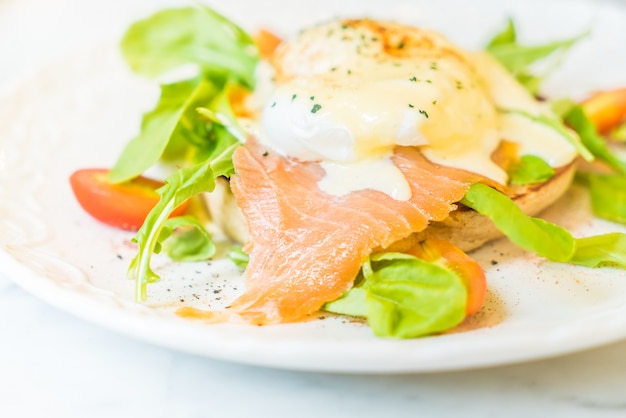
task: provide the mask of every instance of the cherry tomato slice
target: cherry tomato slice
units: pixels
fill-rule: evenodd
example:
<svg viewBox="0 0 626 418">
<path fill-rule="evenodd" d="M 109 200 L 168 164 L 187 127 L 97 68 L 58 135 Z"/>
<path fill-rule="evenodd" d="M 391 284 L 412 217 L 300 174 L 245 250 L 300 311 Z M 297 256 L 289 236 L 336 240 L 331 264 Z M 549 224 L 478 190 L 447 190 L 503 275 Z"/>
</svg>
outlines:
<svg viewBox="0 0 626 418">
<path fill-rule="evenodd" d="M 470 315 L 478 311 L 482 306 L 485 300 L 487 288 L 486 277 L 484 272 L 480 265 L 456 246 L 446 241 L 437 239 L 428 239 L 411 248 L 408 253 L 429 262 L 440 263 L 460 276 L 468 292 L 466 308 L 466 315 Z"/>
<path fill-rule="evenodd" d="M 118 228 L 135 231 L 139 229 L 148 214 L 159 201 L 159 196 L 155 191 L 165 183 L 141 176 L 123 183 L 115 184 L 108 181 L 108 169 L 82 169 L 73 173 L 70 177 L 70 183 L 76 198 L 85 211 L 99 221 Z M 184 203 L 175 210 L 171 216 L 178 216 L 185 212 L 188 205 Z"/>
</svg>

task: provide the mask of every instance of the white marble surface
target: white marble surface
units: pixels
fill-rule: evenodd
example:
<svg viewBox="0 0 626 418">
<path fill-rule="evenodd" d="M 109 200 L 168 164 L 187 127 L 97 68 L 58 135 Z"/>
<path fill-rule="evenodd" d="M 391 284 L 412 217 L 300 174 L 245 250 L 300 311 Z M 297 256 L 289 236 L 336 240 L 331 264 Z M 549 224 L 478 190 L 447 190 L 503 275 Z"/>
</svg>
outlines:
<svg viewBox="0 0 626 418">
<path fill-rule="evenodd" d="M 626 417 L 626 341 L 577 354 L 519 365 L 465 372 L 396 376 L 358 376 L 288 372 L 224 363 L 160 348 L 104 330 L 53 308 L 26 293 L 0 273 L 0 417 L 191 417 L 246 416 L 301 417 L 447 416 L 494 417 L 505 416 Z M 119 33 L 126 23 L 117 17 L 123 10 L 127 15 L 155 8 L 155 1 L 112 2 L 108 4 L 73 0 L 0 0 L 0 90 L 36 67 L 73 48 L 84 46 L 103 36 Z"/>
</svg>

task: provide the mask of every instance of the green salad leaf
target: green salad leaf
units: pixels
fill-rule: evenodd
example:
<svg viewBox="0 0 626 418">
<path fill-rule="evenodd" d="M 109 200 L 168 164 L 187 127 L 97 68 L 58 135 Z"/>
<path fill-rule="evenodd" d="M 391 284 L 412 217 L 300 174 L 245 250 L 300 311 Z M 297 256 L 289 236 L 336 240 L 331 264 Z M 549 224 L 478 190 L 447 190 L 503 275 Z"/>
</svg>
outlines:
<svg viewBox="0 0 626 418">
<path fill-rule="evenodd" d="M 552 129 L 568 140 L 575 148 L 579 155 L 587 161 L 592 161 L 594 157 L 593 153 L 589 150 L 578 136 L 568 128 L 560 118 L 552 117 L 545 115 L 534 115 L 526 111 L 515 109 L 499 109 L 503 113 L 517 114 L 531 120 L 534 122 L 542 124 L 551 129 Z"/>
<path fill-rule="evenodd" d="M 520 83 L 525 86 L 533 94 L 537 93 L 541 82 L 553 69 L 557 67 L 564 53 L 575 44 L 589 34 L 588 31 L 568 39 L 552 42 L 540 45 L 526 46 L 518 44 L 515 25 L 512 19 L 509 19 L 505 28 L 491 39 L 486 46 L 486 50 L 494 57 L 517 78 Z M 557 58 L 549 69 L 542 75 L 538 76 L 529 71 L 529 66 L 534 63 L 556 53 L 558 53 Z"/>
<path fill-rule="evenodd" d="M 146 284 L 159 279 L 150 266 L 151 255 L 165 249 L 174 260 L 196 260 L 211 257 L 215 251 L 215 245 L 207 232 L 197 220 L 191 217 L 167 219 L 174 209 L 184 201 L 198 194 L 213 191 L 217 176 L 230 176 L 233 172 L 232 154 L 245 138 L 242 130 L 234 130 L 237 125 L 228 98 L 229 90 L 235 86 L 253 87 L 255 69 L 259 58 L 257 49 L 251 37 L 232 22 L 205 6 L 165 10 L 133 24 L 128 30 L 121 43 L 122 52 L 131 68 L 142 75 L 158 76 L 184 65 L 193 64 L 200 70 L 193 78 L 161 86 L 161 98 L 155 108 L 144 116 L 140 134 L 127 145 L 110 174 L 111 181 L 120 182 L 137 176 L 160 161 L 168 160 L 179 164 L 183 167 L 167 178 L 165 186 L 159 190 L 160 200 L 147 217 L 134 239 L 139 245 L 138 253 L 129 266 L 128 276 L 136 281 L 136 298 L 143 301 L 146 296 Z"/>
<path fill-rule="evenodd" d="M 515 41 L 507 43 L 499 43 L 487 48 L 488 52 L 500 61 L 511 73 L 515 74 L 524 73 L 527 67 L 537 61 L 547 57 L 557 51 L 564 52 L 581 39 L 588 35 L 586 31 L 585 33 L 569 39 L 536 46 L 524 46 L 520 45 Z"/>
<path fill-rule="evenodd" d="M 235 246 L 230 249 L 227 255 L 228 259 L 232 261 L 236 266 L 243 270 L 247 267 L 249 260 L 249 255 L 243 251 L 243 249 L 239 246 Z"/>
<path fill-rule="evenodd" d="M 611 167 L 621 173 L 626 175 L 626 162 L 620 159 L 608 148 L 606 140 L 598 134 L 597 130 L 594 124 L 586 115 L 582 107 L 577 105 L 572 107 L 565 115 L 565 122 L 569 125 L 577 132 L 584 146 L 598 159 L 606 163 Z"/>
<path fill-rule="evenodd" d="M 161 243 L 165 243 L 163 246 L 170 259 L 177 261 L 198 261 L 205 260 L 213 256 L 216 251 L 216 246 L 208 232 L 195 216 L 180 216 L 167 219 L 163 225 L 155 249 L 155 254 L 160 252 Z"/>
<path fill-rule="evenodd" d="M 215 179 L 220 176 L 232 174 L 232 154 L 239 144 L 235 143 L 226 149 L 219 155 L 212 159 L 190 167 L 182 168 L 166 179 L 164 186 L 157 191 L 160 196 L 160 200 L 147 217 L 144 223 L 133 239 L 139 246 L 138 252 L 131 262 L 128 271 L 129 278 L 135 280 L 136 286 L 136 300 L 141 301 L 146 300 L 146 284 L 158 281 L 159 277 L 150 267 L 151 256 L 160 250 L 161 239 L 168 236 L 167 232 L 162 234 L 163 229 L 167 224 L 169 216 L 175 208 L 188 199 L 200 193 L 213 191 L 215 187 Z"/>
<path fill-rule="evenodd" d="M 210 111 L 217 105 L 223 115 L 224 99 L 223 95 L 234 83 L 250 88 L 254 86 L 254 74 L 259 58 L 257 49 L 251 37 L 235 24 L 206 6 L 164 10 L 137 22 L 128 29 L 121 43 L 122 52 L 130 67 L 138 73 L 149 76 L 157 76 L 186 64 L 196 64 L 200 71 L 193 78 L 161 86 L 161 96 L 155 108 L 144 115 L 139 135 L 129 142 L 109 174 L 110 181 L 117 183 L 136 177 L 161 160 L 189 163 L 198 163 L 215 155 L 214 145 L 222 143 L 220 137 L 225 134 L 223 123 L 215 124 L 198 114 L 197 109 L 201 108 Z"/>
<path fill-rule="evenodd" d="M 365 317 L 374 334 L 381 337 L 404 338 L 412 338 L 439 332 L 449 329 L 457 325 L 464 319 L 467 297 L 467 292 L 461 278 L 452 271 L 410 255 L 398 253 L 384 253 L 371 256 L 364 266 L 356 285 L 337 300 L 326 304 L 323 308 L 330 312 Z"/>
<path fill-rule="evenodd" d="M 626 176 L 622 174 L 605 174 L 586 172 L 581 172 L 576 176 L 587 184 L 591 199 L 592 209 L 595 215 L 606 219 L 624 224 L 626 224 Z"/>
<path fill-rule="evenodd" d="M 553 261 L 568 262 L 572 257 L 575 247 L 575 243 L 571 234 L 564 229 L 539 218 L 533 218 L 528 216 L 509 198 L 500 192 L 488 186 L 481 184 L 473 184 L 461 203 L 473 209 L 492 220 L 498 229 L 504 233 L 511 241 L 526 250 L 534 252 Z"/>
<path fill-rule="evenodd" d="M 512 18 L 507 19 L 506 27 L 500 32 L 496 33 L 488 43 L 486 47 L 486 51 L 500 47 L 515 44 L 517 39 L 517 36 L 515 24 Z"/>
<path fill-rule="evenodd" d="M 509 180 L 511 184 L 520 185 L 524 185 L 538 183 L 546 181 L 555 175 L 555 171 L 549 164 L 539 157 L 532 155 L 523 155 L 517 164 L 515 164 L 509 172 Z"/>
<path fill-rule="evenodd" d="M 158 103 L 154 109 L 144 115 L 140 134 L 128 143 L 109 174 L 110 181 L 117 183 L 131 179 L 141 174 L 156 163 L 161 157 L 168 147 L 183 147 L 189 137 L 207 135 L 206 123 L 197 116 L 196 107 L 208 104 L 213 96 L 218 92 L 217 87 L 211 83 L 203 80 L 188 80 L 180 82 L 161 86 L 161 96 Z"/>
<path fill-rule="evenodd" d="M 626 234 L 620 233 L 611 233 L 607 234 L 578 239 L 576 245 L 576 251 L 571 262 L 588 267 L 615 266 L 626 268 Z"/>
<path fill-rule="evenodd" d="M 197 111 L 199 115 L 209 122 L 223 127 L 230 135 L 241 143 L 245 143 L 247 135 L 245 131 L 240 125 L 236 117 L 233 112 L 229 99 L 229 95 L 232 89 L 237 87 L 234 83 L 231 82 L 226 84 L 222 90 L 217 94 L 215 96 L 209 107 L 199 107 Z"/>
<path fill-rule="evenodd" d="M 158 77 L 185 65 L 194 65 L 198 70 L 192 79 L 162 85 L 160 100 L 154 109 L 144 115 L 140 134 L 127 145 L 110 175 L 111 181 L 120 182 L 141 174 L 160 160 L 183 161 L 182 168 L 167 178 L 165 186 L 158 190 L 160 200 L 133 239 L 138 245 L 138 252 L 129 267 L 128 276 L 136 281 L 136 300 L 145 300 L 147 284 L 160 279 L 151 267 L 151 256 L 164 250 L 175 260 L 196 260 L 209 258 L 215 254 L 215 244 L 199 221 L 192 217 L 168 218 L 173 210 L 185 201 L 201 193 L 214 191 L 216 177 L 233 174 L 232 154 L 245 140 L 245 133 L 230 108 L 229 91 L 234 86 L 255 87 L 254 74 L 259 57 L 257 48 L 249 35 L 232 22 L 205 6 L 160 11 L 132 25 L 121 42 L 123 55 L 132 69 L 145 76 Z M 410 338 L 444 331 L 460 323 L 465 316 L 467 293 L 462 279 L 452 270 L 405 254 L 385 253 L 371 256 L 364 264 L 354 287 L 337 300 L 326 304 L 324 308 L 331 312 L 365 317 L 376 335 L 395 338 Z M 486 186 L 478 184 L 471 187 L 462 203 L 489 217 L 513 242 L 550 260 L 596 266 L 607 264 L 625 266 L 626 240 L 624 234 L 610 234 L 576 240 L 562 228 L 540 219 L 528 217 L 506 196 Z M 569 39 L 538 46 L 519 46 L 513 21 L 509 20 L 507 27 L 490 41 L 487 50 L 532 91 L 536 92 L 542 78 L 531 74 L 527 67 L 536 61 L 569 48 L 586 34 Z M 544 180 L 553 174 L 545 162 L 534 156 L 523 156 L 511 178 L 522 184 Z M 559 121 L 547 117 L 524 114 L 535 121 L 545 124 L 570 139 L 584 158 L 592 159 L 591 152 L 605 153 L 590 134 L 582 143 Z M 230 251 L 229 258 L 243 269 L 249 258 L 239 247 Z M 570 112 L 572 126 L 587 133 L 586 122 L 575 113 Z"/>
<path fill-rule="evenodd" d="M 163 10 L 145 19 L 136 22 L 128 29 L 121 42 L 122 53 L 129 65 L 135 72 L 151 77 L 155 77 L 187 64 L 196 64 L 202 73 L 220 74 L 222 78 L 234 77 L 244 85 L 252 88 L 254 84 L 254 71 L 258 56 L 258 51 L 250 35 L 226 18 L 208 7 L 200 5 L 193 7 Z"/>
<path fill-rule="evenodd" d="M 470 189 L 462 203 L 491 219 L 499 230 L 503 232 L 511 241 L 523 248 L 553 261 L 564 262 L 590 267 L 598 267 L 606 265 L 626 268 L 626 234 L 620 233 L 611 233 L 582 238 L 575 238 L 565 229 L 541 219 L 530 217 L 524 214 L 514 202 L 501 193 L 485 185 L 475 184 Z M 626 184 L 626 179 L 620 177 L 622 184 Z M 623 208 L 626 201 L 622 199 L 621 204 Z"/>
</svg>

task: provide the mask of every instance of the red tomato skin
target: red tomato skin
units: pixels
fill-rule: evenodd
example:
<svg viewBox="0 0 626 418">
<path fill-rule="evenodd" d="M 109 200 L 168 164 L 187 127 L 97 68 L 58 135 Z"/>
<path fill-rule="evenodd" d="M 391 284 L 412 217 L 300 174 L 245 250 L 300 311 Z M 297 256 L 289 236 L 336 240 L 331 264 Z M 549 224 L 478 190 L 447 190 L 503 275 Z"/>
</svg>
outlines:
<svg viewBox="0 0 626 418">
<path fill-rule="evenodd" d="M 108 169 L 94 168 L 76 170 L 70 177 L 70 184 L 78 202 L 85 211 L 99 221 L 111 226 L 130 231 L 136 231 L 140 228 L 148 214 L 159 201 L 159 196 L 155 191 L 164 184 L 159 181 L 141 176 L 124 183 L 114 184 L 108 181 Z M 188 206 L 185 202 L 177 208 L 170 216 L 178 216 L 184 213 Z"/>
</svg>

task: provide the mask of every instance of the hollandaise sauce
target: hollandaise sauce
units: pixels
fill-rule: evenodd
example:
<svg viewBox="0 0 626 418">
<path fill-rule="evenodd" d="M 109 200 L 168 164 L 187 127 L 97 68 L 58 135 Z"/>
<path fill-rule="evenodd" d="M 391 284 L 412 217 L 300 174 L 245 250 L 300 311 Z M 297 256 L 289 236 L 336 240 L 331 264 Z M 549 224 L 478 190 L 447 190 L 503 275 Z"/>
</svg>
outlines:
<svg viewBox="0 0 626 418">
<path fill-rule="evenodd" d="M 417 146 L 427 158 L 436 163 L 477 173 L 502 184 L 507 182 L 507 173 L 492 161 L 491 156 L 503 139 L 520 144 L 520 152 L 539 156 L 554 166 L 564 165 L 576 157 L 576 150 L 560 133 L 538 122 L 536 116 L 551 117 L 551 109 L 534 98 L 494 60 L 485 54 L 464 52 L 436 32 L 398 24 L 366 20 L 347 20 L 320 25 L 302 32 L 293 40 L 282 45 L 273 57 L 274 88 L 262 111 L 259 140 L 266 146 L 283 155 L 306 161 L 320 161 L 327 174 L 319 183 L 321 189 L 331 194 L 340 195 L 366 188 L 380 190 L 399 200 L 408 200 L 411 196 L 410 187 L 390 158 L 395 146 Z"/>
</svg>

